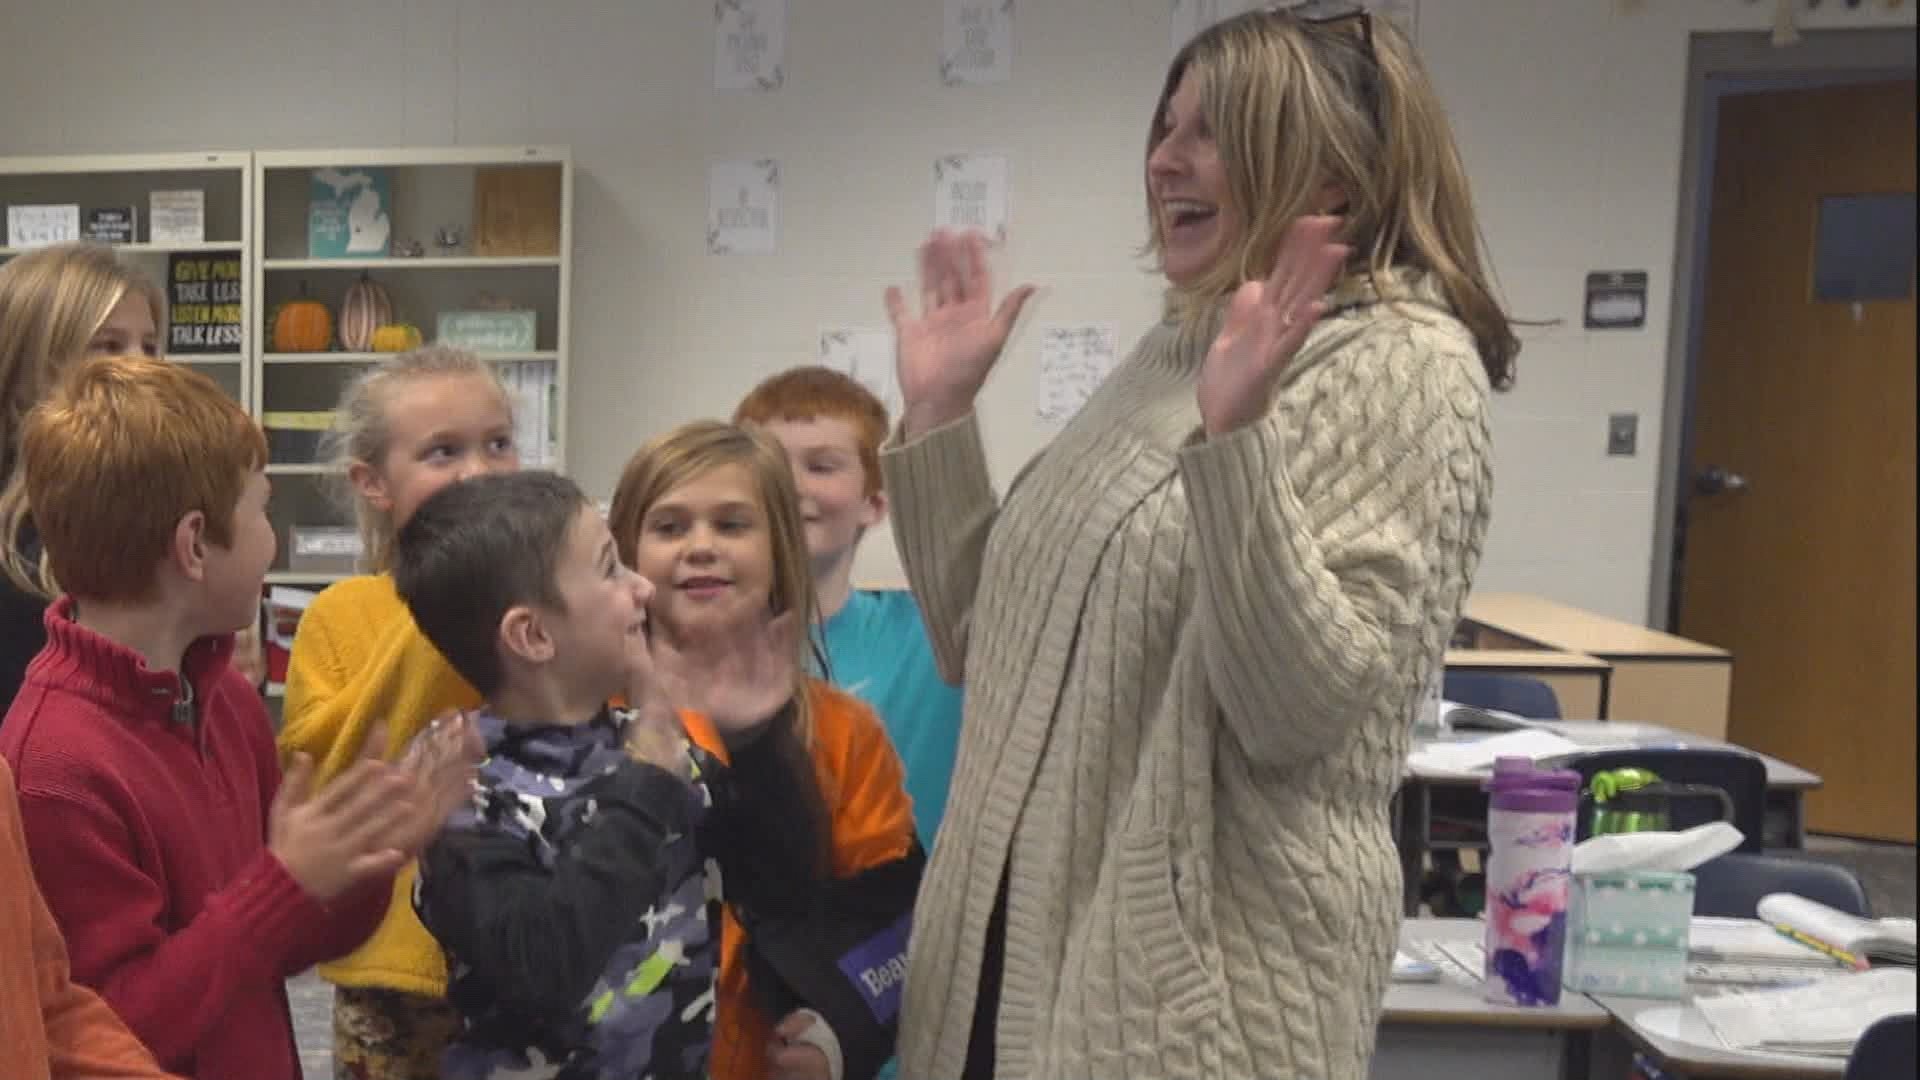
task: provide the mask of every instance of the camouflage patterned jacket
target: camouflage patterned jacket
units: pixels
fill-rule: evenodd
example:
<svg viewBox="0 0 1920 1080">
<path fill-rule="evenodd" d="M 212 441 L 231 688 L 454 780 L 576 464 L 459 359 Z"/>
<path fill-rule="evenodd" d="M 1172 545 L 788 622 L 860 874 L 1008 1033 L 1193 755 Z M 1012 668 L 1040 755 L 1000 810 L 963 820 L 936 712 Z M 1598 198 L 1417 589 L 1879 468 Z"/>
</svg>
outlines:
<svg viewBox="0 0 1920 1080">
<path fill-rule="evenodd" d="M 422 858 L 414 907 L 448 955 L 450 999 L 462 1015 L 463 1029 L 443 1061 L 444 1080 L 667 1080 L 705 1076 L 712 1037 L 715 972 L 720 942 L 718 873 L 697 847 L 696 827 L 711 807 L 711 782 L 723 766 L 695 748 L 693 784 L 628 758 L 621 747 L 628 713 L 612 708 L 582 726 L 510 727 L 486 710 L 477 719 L 487 750 L 473 802 L 456 813 Z"/>
</svg>

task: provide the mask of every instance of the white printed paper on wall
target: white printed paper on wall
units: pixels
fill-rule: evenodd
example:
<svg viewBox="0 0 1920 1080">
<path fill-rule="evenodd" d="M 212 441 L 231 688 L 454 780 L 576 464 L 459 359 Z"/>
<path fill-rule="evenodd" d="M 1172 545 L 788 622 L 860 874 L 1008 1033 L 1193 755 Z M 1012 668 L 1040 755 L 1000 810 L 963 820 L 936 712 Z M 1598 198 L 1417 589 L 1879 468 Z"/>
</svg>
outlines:
<svg viewBox="0 0 1920 1080">
<path fill-rule="evenodd" d="M 1004 154 L 950 154 L 933 161 L 933 223 L 935 228 L 972 230 L 986 234 L 987 241 L 996 246 L 1007 242 L 1007 160 Z"/>
<path fill-rule="evenodd" d="M 1014 0 L 945 0 L 943 39 L 940 60 L 941 79 L 948 85 L 1000 83 L 1010 80 L 1011 71 Z"/>
<path fill-rule="evenodd" d="M 714 81 L 715 89 L 773 91 L 784 84 L 784 52 L 787 17 L 787 0 L 715 0 L 714 7 L 716 42 Z"/>
<path fill-rule="evenodd" d="M 1116 331 L 1111 325 L 1054 325 L 1041 327 L 1041 357 L 1037 417 L 1041 424 L 1053 428 L 1062 427 L 1075 415 L 1112 371 L 1117 364 Z"/>
<path fill-rule="evenodd" d="M 773 158 L 713 163 L 710 167 L 707 236 L 709 254 L 720 255 L 773 254 L 777 247 L 778 224 L 779 164 Z"/>
<path fill-rule="evenodd" d="M 898 421 L 903 401 L 898 385 L 895 361 L 895 339 L 891 328 L 857 327 L 824 328 L 819 332 L 818 359 L 820 364 L 846 374 L 858 381 L 883 402 L 892 420 Z"/>
</svg>

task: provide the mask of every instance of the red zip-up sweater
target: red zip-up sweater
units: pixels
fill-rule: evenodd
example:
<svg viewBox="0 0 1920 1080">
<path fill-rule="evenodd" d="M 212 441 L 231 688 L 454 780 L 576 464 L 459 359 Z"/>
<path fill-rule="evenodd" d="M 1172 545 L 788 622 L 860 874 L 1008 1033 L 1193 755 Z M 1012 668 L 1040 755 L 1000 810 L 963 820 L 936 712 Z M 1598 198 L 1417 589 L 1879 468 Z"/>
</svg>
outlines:
<svg viewBox="0 0 1920 1080">
<path fill-rule="evenodd" d="M 151 671 L 137 653 L 71 621 L 72 599 L 63 597 L 46 612 L 47 645 L 33 661 L 0 729 L 0 752 L 13 768 L 33 870 L 69 948 L 73 979 L 98 990 L 167 1069 L 201 1080 L 299 1080 L 300 1070 L 284 986 L 284 978 L 355 948 L 375 927 L 386 905 L 387 880 L 358 889 L 329 908 L 306 894 L 266 846 L 267 814 L 281 778 L 269 721 L 259 695 L 228 665 L 231 637 L 203 639 L 189 648 L 180 670 L 193 687 L 194 706 L 179 710 L 181 674 Z"/>
</svg>

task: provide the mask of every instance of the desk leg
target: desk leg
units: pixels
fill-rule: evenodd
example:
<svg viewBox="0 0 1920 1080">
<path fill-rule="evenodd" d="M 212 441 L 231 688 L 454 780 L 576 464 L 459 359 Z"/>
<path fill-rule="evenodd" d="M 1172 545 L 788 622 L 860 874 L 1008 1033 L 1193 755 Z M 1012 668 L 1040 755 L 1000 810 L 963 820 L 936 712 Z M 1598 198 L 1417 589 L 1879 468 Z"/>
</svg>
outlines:
<svg viewBox="0 0 1920 1080">
<path fill-rule="evenodd" d="M 1398 831 L 1397 844 L 1403 872 L 1403 914 L 1407 917 L 1417 917 L 1430 833 L 1430 789 L 1421 781 L 1411 778 L 1404 782 L 1396 798 L 1397 806 L 1396 819 Z"/>
<path fill-rule="evenodd" d="M 1789 842 L 1792 849 L 1798 851 L 1804 850 L 1806 845 L 1804 807 L 1804 792 L 1796 790 L 1789 793 L 1786 800 L 1789 817 Z"/>
</svg>

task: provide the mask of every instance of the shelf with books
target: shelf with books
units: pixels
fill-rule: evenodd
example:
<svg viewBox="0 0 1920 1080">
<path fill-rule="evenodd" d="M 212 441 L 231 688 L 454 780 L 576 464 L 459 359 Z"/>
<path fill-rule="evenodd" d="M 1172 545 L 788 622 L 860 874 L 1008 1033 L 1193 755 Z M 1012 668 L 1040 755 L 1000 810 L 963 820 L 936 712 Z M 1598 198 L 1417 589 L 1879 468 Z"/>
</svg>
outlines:
<svg viewBox="0 0 1920 1080">
<path fill-rule="evenodd" d="M 45 243 L 84 239 L 112 246 L 117 257 L 147 275 L 165 293 L 171 324 L 163 330 L 162 347 L 170 359 L 202 369 L 251 412 L 255 393 L 252 334 L 258 321 L 251 313 L 257 300 L 247 268 L 253 260 L 254 187 L 251 152 L 208 152 L 0 157 L 0 206 L 5 207 L 8 231 L 0 236 L 0 263 Z"/>
<path fill-rule="evenodd" d="M 254 154 L 256 260 L 253 285 L 260 303 L 257 412 L 329 409 L 356 368 L 387 357 L 368 350 L 364 319 L 342 340 L 340 324 L 352 290 L 354 312 L 375 311 L 374 322 L 416 327 L 422 340 L 469 346 L 497 365 L 514 398 L 525 464 L 557 468 L 563 464 L 567 402 L 572 220 L 572 162 L 566 148 L 532 146 L 259 151 Z M 306 340 L 293 349 L 273 349 L 273 311 L 297 299 L 315 300 L 330 311 L 336 335 L 328 350 L 314 351 Z"/>
</svg>

